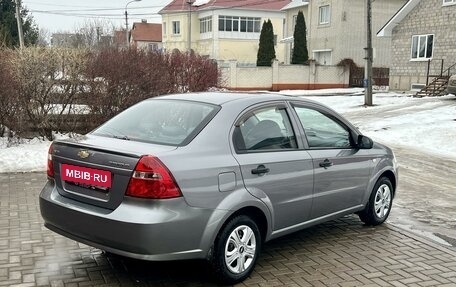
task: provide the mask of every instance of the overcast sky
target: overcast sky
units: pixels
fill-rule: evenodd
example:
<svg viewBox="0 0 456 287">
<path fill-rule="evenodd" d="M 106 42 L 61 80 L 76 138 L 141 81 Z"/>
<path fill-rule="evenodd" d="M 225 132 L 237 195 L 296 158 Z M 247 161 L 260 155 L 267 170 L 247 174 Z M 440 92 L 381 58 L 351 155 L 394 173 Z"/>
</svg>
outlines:
<svg viewBox="0 0 456 287">
<path fill-rule="evenodd" d="M 130 0 L 80 0 L 76 1 L 60 0 L 22 0 L 22 4 L 29 9 L 39 27 L 48 29 L 51 33 L 61 31 L 71 31 L 83 25 L 85 21 L 90 21 L 100 19 L 104 21 L 110 21 L 117 27 L 125 27 L 125 20 L 124 16 L 125 6 Z M 160 22 L 161 18 L 157 13 L 160 9 L 172 0 L 142 0 L 139 2 L 133 2 L 128 5 L 129 21 L 130 28 L 133 21 L 139 22 L 142 19 L 146 19 L 150 22 Z"/>
</svg>

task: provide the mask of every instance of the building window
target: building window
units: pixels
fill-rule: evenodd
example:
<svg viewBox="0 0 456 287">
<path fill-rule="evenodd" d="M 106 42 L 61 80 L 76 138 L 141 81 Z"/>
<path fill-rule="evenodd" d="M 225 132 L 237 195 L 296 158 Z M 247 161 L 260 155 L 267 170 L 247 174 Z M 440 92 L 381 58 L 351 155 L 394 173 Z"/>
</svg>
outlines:
<svg viewBox="0 0 456 287">
<path fill-rule="evenodd" d="M 456 4 L 456 0 L 443 0 L 443 6 L 450 5 L 454 5 Z"/>
<path fill-rule="evenodd" d="M 412 40 L 411 55 L 412 60 L 417 60 L 428 59 L 432 58 L 433 54 L 434 39 L 434 35 L 430 34 L 428 35 L 416 35 L 412 36 Z"/>
<path fill-rule="evenodd" d="M 172 22 L 173 30 L 173 35 L 179 35 L 180 33 L 180 21 L 174 21 Z"/>
<path fill-rule="evenodd" d="M 153 52 L 154 51 L 158 51 L 159 49 L 158 44 L 156 43 L 149 43 L 148 45 L 149 51 Z"/>
<path fill-rule="evenodd" d="M 320 25 L 329 24 L 330 22 L 330 6 L 328 5 L 323 6 L 319 7 L 319 23 Z"/>
<path fill-rule="evenodd" d="M 261 29 L 261 18 L 253 17 L 219 16 L 219 31 L 228 32 L 239 32 L 256 33 L 260 33 Z"/>
<path fill-rule="evenodd" d="M 207 33 L 212 32 L 212 17 L 207 17 L 200 19 L 200 33 Z"/>
</svg>

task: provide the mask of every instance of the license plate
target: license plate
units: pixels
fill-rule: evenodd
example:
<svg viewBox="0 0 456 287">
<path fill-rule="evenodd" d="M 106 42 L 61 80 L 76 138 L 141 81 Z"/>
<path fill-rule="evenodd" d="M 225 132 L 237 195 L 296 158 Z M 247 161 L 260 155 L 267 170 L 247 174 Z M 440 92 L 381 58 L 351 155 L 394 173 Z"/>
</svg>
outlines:
<svg viewBox="0 0 456 287">
<path fill-rule="evenodd" d="M 107 188 L 111 188 L 111 172 L 103 170 L 89 168 L 71 165 L 63 164 L 61 166 L 61 176 L 64 181 L 73 182 L 92 186 L 99 187 Z"/>
</svg>

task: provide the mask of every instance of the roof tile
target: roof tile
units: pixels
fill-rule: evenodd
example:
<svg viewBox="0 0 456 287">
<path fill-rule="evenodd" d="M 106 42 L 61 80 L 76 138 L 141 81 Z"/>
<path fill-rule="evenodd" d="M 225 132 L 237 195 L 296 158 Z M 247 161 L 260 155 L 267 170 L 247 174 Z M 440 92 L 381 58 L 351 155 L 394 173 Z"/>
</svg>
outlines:
<svg viewBox="0 0 456 287">
<path fill-rule="evenodd" d="M 210 0 L 208 3 L 197 7 L 193 6 L 191 10 L 195 11 L 208 9 L 227 8 L 234 8 L 254 10 L 262 10 L 279 11 L 290 3 L 291 3 L 291 0 L 230 0 Z M 187 3 L 188 0 L 173 0 L 172 2 L 163 8 L 160 12 L 161 13 L 173 12 L 178 11 L 188 11 L 189 7 Z"/>
</svg>

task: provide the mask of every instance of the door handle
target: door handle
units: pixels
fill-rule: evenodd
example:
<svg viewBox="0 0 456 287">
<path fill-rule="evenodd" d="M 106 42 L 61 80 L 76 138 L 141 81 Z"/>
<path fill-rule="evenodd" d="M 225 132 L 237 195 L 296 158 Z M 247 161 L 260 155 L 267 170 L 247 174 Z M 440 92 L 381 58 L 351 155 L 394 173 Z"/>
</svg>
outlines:
<svg viewBox="0 0 456 287">
<path fill-rule="evenodd" d="M 324 161 L 319 163 L 319 166 L 325 168 L 325 169 L 329 167 L 333 166 L 333 164 L 329 159 L 325 159 Z"/>
<path fill-rule="evenodd" d="M 260 175 L 267 173 L 271 172 L 270 171 L 270 169 L 265 167 L 264 165 L 260 165 L 256 168 L 251 170 L 252 175 L 253 174 Z"/>
</svg>

